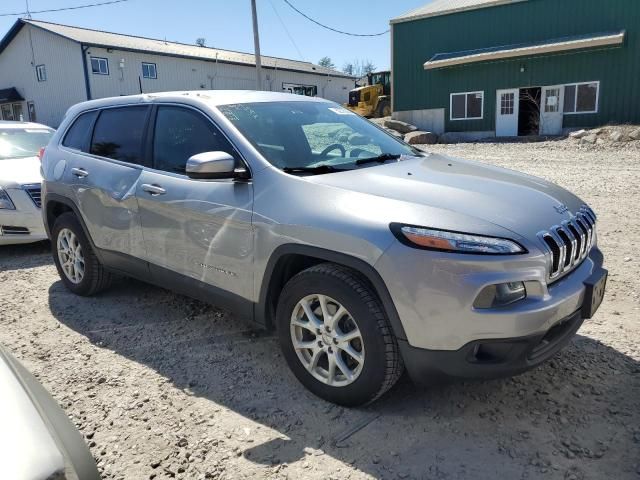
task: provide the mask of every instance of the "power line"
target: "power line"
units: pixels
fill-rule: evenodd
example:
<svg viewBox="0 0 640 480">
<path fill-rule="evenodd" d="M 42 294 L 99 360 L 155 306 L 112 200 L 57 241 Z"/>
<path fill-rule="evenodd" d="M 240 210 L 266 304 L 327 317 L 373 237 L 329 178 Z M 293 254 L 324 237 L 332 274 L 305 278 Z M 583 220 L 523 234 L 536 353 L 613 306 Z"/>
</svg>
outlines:
<svg viewBox="0 0 640 480">
<path fill-rule="evenodd" d="M 0 14 L 0 17 L 15 16 L 19 16 L 28 15 L 30 19 L 31 14 L 47 13 L 81 9 L 114 4 L 126 2 L 130 0 L 112 0 L 103 2 L 88 4 L 76 6 L 42 10 L 38 11 L 15 12 L 13 13 L 4 13 Z"/>
<path fill-rule="evenodd" d="M 268 0 L 271 5 L 273 9 L 275 14 L 280 22 L 284 30 L 292 44 L 296 50 L 300 58 L 304 61 L 306 61 L 305 57 L 304 56 L 296 43 L 290 33 L 286 26 L 286 25 L 280 16 L 275 6 L 272 1 L 273 0 Z"/>
<path fill-rule="evenodd" d="M 304 17 L 308 20 L 322 27 L 331 31 L 345 35 L 359 37 L 368 37 L 381 36 L 389 33 L 389 29 L 383 32 L 372 34 L 360 34 L 352 33 L 336 29 L 323 24 L 310 17 L 304 13 L 299 10 L 287 0 L 283 0 L 286 4 L 299 14 Z"/>
</svg>

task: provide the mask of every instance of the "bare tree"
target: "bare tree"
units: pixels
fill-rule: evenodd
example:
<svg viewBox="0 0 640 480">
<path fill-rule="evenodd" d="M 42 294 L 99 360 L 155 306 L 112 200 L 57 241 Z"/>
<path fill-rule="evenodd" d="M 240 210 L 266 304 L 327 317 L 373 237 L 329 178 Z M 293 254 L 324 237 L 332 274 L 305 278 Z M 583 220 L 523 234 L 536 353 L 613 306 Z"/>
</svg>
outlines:
<svg viewBox="0 0 640 480">
<path fill-rule="evenodd" d="M 343 66 L 342 71 L 348 75 L 354 75 L 354 66 L 352 62 L 346 62 Z"/>
<path fill-rule="evenodd" d="M 533 111 L 528 120 L 529 130 L 529 134 L 533 134 L 537 135 L 541 134 L 542 128 L 541 103 L 541 91 L 537 89 L 534 95 L 531 94 L 530 90 L 526 90 L 522 89 L 520 95 L 520 99 L 532 105 Z"/>
<path fill-rule="evenodd" d="M 202 37 L 198 37 L 195 42 L 197 46 L 204 47 L 206 44 L 206 38 Z"/>
</svg>

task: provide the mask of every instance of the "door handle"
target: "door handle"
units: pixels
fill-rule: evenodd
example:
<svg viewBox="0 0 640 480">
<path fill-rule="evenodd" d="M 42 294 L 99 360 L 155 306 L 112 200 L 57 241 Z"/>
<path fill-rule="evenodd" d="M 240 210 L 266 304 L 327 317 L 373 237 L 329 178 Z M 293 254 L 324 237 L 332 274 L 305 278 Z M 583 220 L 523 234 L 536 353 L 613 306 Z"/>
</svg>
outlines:
<svg viewBox="0 0 640 480">
<path fill-rule="evenodd" d="M 142 184 L 142 189 L 153 196 L 162 195 L 166 193 L 165 189 L 157 185 L 153 184 Z"/>
<path fill-rule="evenodd" d="M 88 176 L 89 174 L 85 169 L 81 168 L 72 168 L 72 174 L 76 176 L 76 177 L 83 178 Z"/>
</svg>

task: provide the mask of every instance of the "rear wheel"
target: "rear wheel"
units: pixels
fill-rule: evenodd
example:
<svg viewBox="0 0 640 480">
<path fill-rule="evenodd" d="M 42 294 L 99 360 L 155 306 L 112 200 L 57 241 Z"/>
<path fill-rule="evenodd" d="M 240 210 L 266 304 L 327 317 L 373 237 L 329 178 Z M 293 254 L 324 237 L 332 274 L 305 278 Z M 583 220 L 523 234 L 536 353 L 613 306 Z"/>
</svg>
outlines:
<svg viewBox="0 0 640 480">
<path fill-rule="evenodd" d="M 111 282 L 111 276 L 104 268 L 96 256 L 76 216 L 69 212 L 61 215 L 57 218 L 52 229 L 52 246 L 54 262 L 61 279 L 67 288 L 74 293 L 84 296 L 90 296 L 108 287 Z"/>
<path fill-rule="evenodd" d="M 277 311 L 277 323 L 280 342 L 286 360 L 299 381 L 315 394 L 329 401 L 348 406 L 355 406 L 373 402 L 393 386 L 404 370 L 397 343 L 379 300 L 365 279 L 356 272 L 341 266 L 327 263 L 311 267 L 292 278 L 285 286 L 279 300 Z"/>
</svg>

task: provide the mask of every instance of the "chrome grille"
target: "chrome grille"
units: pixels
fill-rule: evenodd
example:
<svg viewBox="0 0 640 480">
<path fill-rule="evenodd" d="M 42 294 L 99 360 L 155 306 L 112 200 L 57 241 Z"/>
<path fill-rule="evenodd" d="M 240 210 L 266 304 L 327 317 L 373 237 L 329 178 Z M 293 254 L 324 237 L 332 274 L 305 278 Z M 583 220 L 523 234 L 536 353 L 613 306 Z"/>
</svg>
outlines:
<svg viewBox="0 0 640 480">
<path fill-rule="evenodd" d="M 36 206 L 36 207 L 41 208 L 41 184 L 28 184 L 22 186 Z"/>
<path fill-rule="evenodd" d="M 554 226 L 546 231 L 540 232 L 538 236 L 543 242 L 551 256 L 551 265 L 549 278 L 554 279 L 571 270 L 582 262 L 589 253 L 593 245 L 595 234 L 596 215 L 588 206 L 583 205 L 573 218 L 564 221 L 559 225 Z"/>
</svg>

